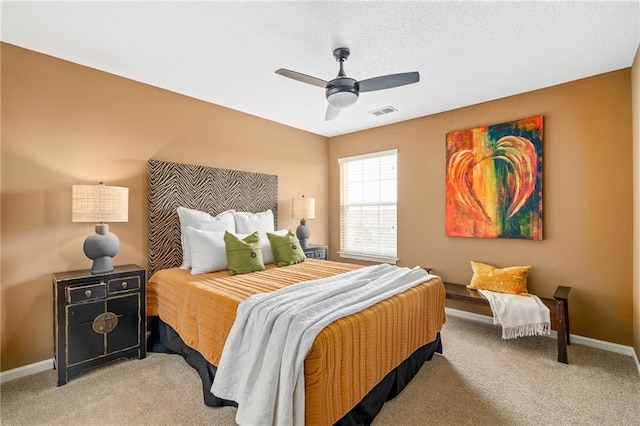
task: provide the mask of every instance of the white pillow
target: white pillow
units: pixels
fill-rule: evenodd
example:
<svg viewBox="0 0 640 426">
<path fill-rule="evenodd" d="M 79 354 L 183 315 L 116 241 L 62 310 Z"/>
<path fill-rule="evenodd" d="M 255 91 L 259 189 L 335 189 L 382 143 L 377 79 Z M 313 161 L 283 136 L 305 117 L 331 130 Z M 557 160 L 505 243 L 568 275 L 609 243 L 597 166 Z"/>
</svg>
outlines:
<svg viewBox="0 0 640 426">
<path fill-rule="evenodd" d="M 199 230 L 189 226 L 186 230 L 191 257 L 191 274 L 194 275 L 224 270 L 228 269 L 225 244 L 224 239 L 225 232 L 218 232 Z"/>
<path fill-rule="evenodd" d="M 224 232 L 220 232 L 199 230 L 189 226 L 186 230 L 191 257 L 191 274 L 196 275 L 211 272 L 219 271 L 228 269 L 228 264 L 226 254 L 226 248 L 224 238 Z M 276 262 L 266 233 L 259 233 L 260 240 L 263 257 L 263 261 L 264 265 Z M 283 236 L 290 231 L 285 229 L 273 232 L 273 234 Z M 246 238 L 249 234 L 233 234 L 240 239 Z"/>
<path fill-rule="evenodd" d="M 229 210 L 221 213 L 214 217 L 208 213 L 201 211 L 178 206 L 177 211 L 179 217 L 181 230 L 181 242 L 183 254 L 183 262 L 180 268 L 185 269 L 191 268 L 191 257 L 186 229 L 190 226 L 195 229 L 220 232 L 228 231 L 232 233 L 236 233 L 233 210 Z"/>
<path fill-rule="evenodd" d="M 263 262 L 265 265 L 268 264 L 275 263 L 275 258 L 271 247 L 270 242 L 265 232 L 259 232 L 260 239 L 262 252 L 263 256 Z M 276 235 L 283 236 L 287 235 L 289 231 L 287 228 L 283 230 L 279 230 L 271 233 Z"/>
<path fill-rule="evenodd" d="M 274 232 L 275 230 L 273 214 L 271 210 L 267 210 L 259 213 L 239 212 L 233 212 L 233 214 L 235 221 L 236 232 L 240 234 L 249 234 L 256 231 L 264 233 L 269 232 Z"/>
</svg>

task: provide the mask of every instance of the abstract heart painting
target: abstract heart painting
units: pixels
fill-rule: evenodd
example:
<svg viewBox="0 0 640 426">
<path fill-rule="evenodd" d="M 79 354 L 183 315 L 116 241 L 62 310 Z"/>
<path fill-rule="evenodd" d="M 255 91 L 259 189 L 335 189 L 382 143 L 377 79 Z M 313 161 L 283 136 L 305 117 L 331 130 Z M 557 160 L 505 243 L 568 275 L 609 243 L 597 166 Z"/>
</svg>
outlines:
<svg viewBox="0 0 640 426">
<path fill-rule="evenodd" d="M 542 240 L 542 160 L 543 116 L 536 116 L 515 121 L 447 133 L 446 138 L 447 159 L 446 180 L 446 236 Z"/>
</svg>

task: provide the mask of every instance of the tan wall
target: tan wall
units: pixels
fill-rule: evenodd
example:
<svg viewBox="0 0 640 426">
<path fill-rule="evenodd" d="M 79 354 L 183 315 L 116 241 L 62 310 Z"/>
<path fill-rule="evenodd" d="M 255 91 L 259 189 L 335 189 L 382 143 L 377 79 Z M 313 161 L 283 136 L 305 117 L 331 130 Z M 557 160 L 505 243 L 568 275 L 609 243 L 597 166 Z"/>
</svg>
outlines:
<svg viewBox="0 0 640 426">
<path fill-rule="evenodd" d="M 633 341 L 636 354 L 638 359 L 640 359 L 640 45 L 639 45 L 632 68 L 632 99 L 633 133 L 633 160 L 634 168 L 633 172 L 634 216 L 633 224 L 634 232 L 633 265 L 633 280 L 634 284 L 633 299 L 633 303 L 634 307 L 633 312 Z"/>
<path fill-rule="evenodd" d="M 447 281 L 466 283 L 471 278 L 470 259 L 502 266 L 531 264 L 530 290 L 550 297 L 557 285 L 572 285 L 570 300 L 571 333 L 626 345 L 632 345 L 632 170 L 631 77 L 630 68 L 619 71 L 499 100 L 329 139 L 329 202 L 330 258 L 336 260 L 339 247 L 339 157 L 398 147 L 398 252 L 401 265 L 430 266 Z M 544 241 L 445 237 L 444 229 L 445 191 L 445 134 L 450 131 L 509 121 L 544 114 L 543 165 Z"/>
<path fill-rule="evenodd" d="M 121 250 L 113 262 L 146 264 L 146 165 L 148 158 L 275 174 L 279 176 L 280 227 L 295 228 L 297 222 L 290 218 L 290 198 L 304 194 L 316 197 L 317 219 L 310 222 L 312 243 L 326 243 L 328 239 L 327 139 L 282 125 L 9 45 L 1 44 L 2 108 L 1 183 L 1 293 L 2 371 L 53 357 L 51 272 L 88 268 L 91 262 L 82 253 L 82 242 L 93 230 L 93 224 L 71 223 L 70 209 L 71 185 L 82 183 L 96 183 L 101 180 L 130 188 L 129 222 L 111 224 L 110 228 L 121 239 Z"/>
<path fill-rule="evenodd" d="M 70 223 L 70 186 L 101 181 L 130 187 L 130 222 L 110 225 L 121 240 L 121 250 L 114 262 L 146 264 L 146 161 L 150 158 L 277 174 L 279 178 L 280 226 L 292 228 L 298 224 L 288 214 L 290 198 L 303 193 L 317 197 L 317 218 L 311 224 L 313 243 L 331 242 L 332 259 L 337 259 L 339 219 L 338 157 L 396 147 L 400 148 L 399 229 L 400 264 L 431 266 L 447 280 L 464 282 L 470 278 L 469 259 L 504 265 L 527 262 L 532 263 L 531 288 L 549 296 L 557 284 L 572 285 L 571 314 L 573 333 L 628 345 L 632 343 L 632 202 L 631 71 L 624 70 L 514 97 L 330 139 L 327 153 L 327 139 L 265 120 L 8 45 L 1 44 L 2 109 L 0 226 L 2 371 L 53 357 L 51 272 L 90 267 L 90 261 L 82 254 L 82 240 L 94 230 L 92 224 Z M 521 118 L 538 114 L 545 115 L 544 168 L 544 238 L 543 242 L 450 238 L 444 237 L 444 135 L 449 131 Z M 632 74 L 638 81 L 637 59 Z M 636 325 L 638 321 L 638 294 L 636 290 Z"/>
</svg>

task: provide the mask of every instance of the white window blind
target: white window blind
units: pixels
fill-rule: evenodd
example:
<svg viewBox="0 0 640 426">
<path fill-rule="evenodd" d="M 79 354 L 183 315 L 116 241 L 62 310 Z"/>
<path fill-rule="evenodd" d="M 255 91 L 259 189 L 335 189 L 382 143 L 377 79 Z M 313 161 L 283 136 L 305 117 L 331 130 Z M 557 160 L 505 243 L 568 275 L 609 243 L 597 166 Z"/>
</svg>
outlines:
<svg viewBox="0 0 640 426">
<path fill-rule="evenodd" d="M 341 174 L 341 220 L 340 224 L 341 240 L 339 253 L 341 257 L 395 263 L 397 259 L 397 149 L 373 153 L 339 159 Z"/>
</svg>

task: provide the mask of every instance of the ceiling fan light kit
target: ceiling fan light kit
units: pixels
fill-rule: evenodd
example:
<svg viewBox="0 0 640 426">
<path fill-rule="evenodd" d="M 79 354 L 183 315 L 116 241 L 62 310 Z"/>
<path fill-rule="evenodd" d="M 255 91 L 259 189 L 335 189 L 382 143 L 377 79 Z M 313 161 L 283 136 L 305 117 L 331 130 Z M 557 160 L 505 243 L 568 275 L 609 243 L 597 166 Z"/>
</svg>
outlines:
<svg viewBox="0 0 640 426">
<path fill-rule="evenodd" d="M 340 110 L 355 104 L 359 96 L 359 92 L 365 92 L 386 89 L 419 82 L 419 72 L 411 72 L 387 75 L 372 78 L 360 81 L 360 82 L 346 75 L 343 64 L 350 55 L 350 50 L 345 47 L 341 47 L 334 50 L 333 54 L 340 67 L 336 78 L 328 82 L 321 79 L 293 71 L 284 69 L 279 69 L 275 71 L 278 74 L 299 81 L 309 84 L 325 88 L 325 94 L 328 104 L 325 116 L 325 120 L 334 120 L 338 115 Z"/>
<path fill-rule="evenodd" d="M 358 94 L 353 91 L 337 91 L 327 95 L 327 99 L 330 104 L 334 106 L 339 108 L 343 108 L 351 106 L 355 104 L 358 98 Z"/>
</svg>

